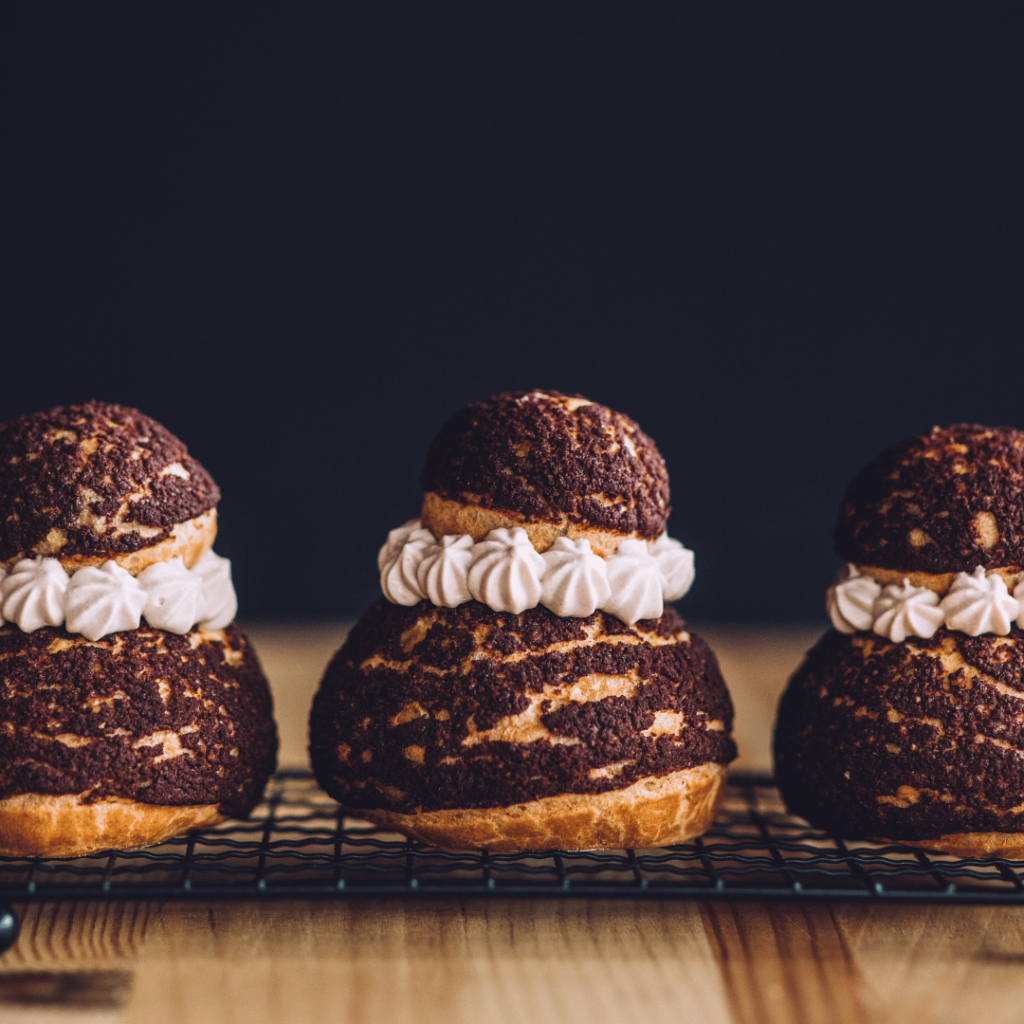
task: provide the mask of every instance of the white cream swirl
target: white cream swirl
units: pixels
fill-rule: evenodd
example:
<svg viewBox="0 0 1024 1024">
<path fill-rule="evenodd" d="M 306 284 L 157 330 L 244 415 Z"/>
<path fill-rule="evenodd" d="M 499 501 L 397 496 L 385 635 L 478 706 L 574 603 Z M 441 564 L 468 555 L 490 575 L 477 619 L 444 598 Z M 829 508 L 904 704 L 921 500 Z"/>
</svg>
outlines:
<svg viewBox="0 0 1024 1024">
<path fill-rule="evenodd" d="M 382 558 L 386 551 L 389 557 L 384 560 L 381 569 L 381 584 L 385 597 L 393 603 L 408 606 L 414 605 L 425 597 L 417 579 L 417 572 L 426 548 L 436 542 L 432 532 L 417 526 L 405 533 L 392 545 L 391 536 L 401 534 L 405 527 L 400 528 L 389 535 L 389 541 L 381 553 Z"/>
<path fill-rule="evenodd" d="M 186 569 L 181 556 L 167 561 L 155 563 L 138 574 L 137 581 L 148 597 L 143 614 L 150 626 L 178 634 L 185 634 L 204 616 L 203 577 Z"/>
<path fill-rule="evenodd" d="M 874 632 L 900 644 L 910 635 L 926 638 L 932 637 L 944 621 L 944 612 L 939 606 L 939 595 L 926 588 L 912 586 L 907 578 L 900 585 L 892 584 L 885 587 L 874 603 L 873 610 L 874 619 L 872 627 Z"/>
<path fill-rule="evenodd" d="M 662 584 L 662 594 L 664 601 L 675 601 L 684 596 L 689 590 L 695 577 L 694 553 L 677 540 L 668 537 L 667 533 L 662 533 L 650 547 L 650 553 L 657 562 Z"/>
<path fill-rule="evenodd" d="M 139 629 L 141 615 L 147 603 L 147 595 L 136 578 L 109 559 L 101 567 L 89 566 L 80 568 L 68 583 L 64 599 L 65 628 L 70 632 L 79 633 L 93 642 L 110 633 Z"/>
<path fill-rule="evenodd" d="M 566 537 L 558 537 L 550 549 L 541 555 L 545 567 L 542 576 L 540 602 L 558 616 L 569 617 L 587 617 L 609 600 L 611 592 L 605 560 L 594 554 L 588 539 L 572 540 Z"/>
<path fill-rule="evenodd" d="M 1006 635 L 1021 611 L 1020 603 L 1009 594 L 1005 583 L 999 575 L 994 574 L 986 576 L 984 568 L 978 565 L 973 574 L 959 573 L 941 603 L 947 627 L 975 636 L 987 633 Z"/>
<path fill-rule="evenodd" d="M 828 590 L 827 607 L 835 629 L 845 633 L 871 630 L 896 642 L 902 642 L 908 636 L 931 638 L 940 627 L 974 636 L 985 634 L 1007 635 L 1014 624 L 1024 630 L 1024 579 L 1018 582 L 1011 596 L 1001 575 L 978 566 L 973 573 L 960 572 L 943 598 L 926 587 L 914 587 L 906 577 L 900 585 L 890 584 L 884 588 L 869 575 L 861 572 L 853 565 L 848 565 L 841 573 L 837 583 Z"/>
<path fill-rule="evenodd" d="M 469 567 L 473 559 L 473 546 L 472 537 L 468 535 L 447 535 L 423 549 L 422 558 L 417 570 L 417 581 L 420 591 L 436 606 L 453 608 L 472 599 L 468 584 Z"/>
<path fill-rule="evenodd" d="M 516 527 L 510 530 L 501 528 L 490 531 L 482 542 L 473 545 L 473 560 L 469 570 L 468 585 L 472 597 L 496 611 L 518 614 L 537 605 L 541 596 L 541 579 L 545 566 L 543 558 L 534 548 L 524 528 Z"/>
<path fill-rule="evenodd" d="M 416 518 L 391 531 L 378 554 L 382 591 L 390 602 L 410 606 L 425 598 L 440 607 L 455 607 L 473 598 L 500 612 L 518 608 L 517 614 L 541 603 L 560 616 L 584 617 L 599 609 L 629 621 L 662 615 L 665 601 L 677 600 L 689 590 L 694 578 L 694 553 L 664 533 L 649 545 L 637 539 L 624 540 L 615 554 L 605 559 L 593 553 L 588 540 L 561 537 L 542 555 L 536 552 L 523 528 L 494 530 L 483 540 L 475 543 L 469 534 L 444 536 L 438 541 Z"/>
<path fill-rule="evenodd" d="M 873 624 L 873 604 L 882 592 L 881 586 L 869 576 L 860 572 L 854 565 L 848 564 L 843 572 L 842 578 L 827 591 L 826 600 L 827 611 L 833 624 L 838 631 L 849 634 L 861 630 L 866 631 L 871 629 Z"/>
<path fill-rule="evenodd" d="M 24 632 L 30 633 L 45 626 L 60 626 L 64 620 L 64 598 L 69 579 L 59 560 L 42 557 L 18 560 L 12 572 L 0 583 L 0 608 L 5 619 L 15 624 Z"/>
<path fill-rule="evenodd" d="M 0 625 L 6 619 L 28 633 L 44 626 L 61 626 L 95 641 L 110 633 L 139 628 L 141 614 L 152 627 L 185 634 L 197 623 L 204 628 L 219 629 L 231 623 L 237 610 L 237 600 L 231 580 L 230 561 L 208 550 L 191 570 L 186 568 L 181 558 L 152 565 L 135 577 L 110 559 L 101 566 L 84 566 L 70 576 L 59 559 L 43 557 L 19 561 L 10 576 L 0 571 Z"/>
<path fill-rule="evenodd" d="M 233 621 L 237 612 L 237 599 L 231 576 L 231 563 L 229 559 L 217 555 L 211 550 L 207 550 L 190 571 L 200 577 L 203 587 L 203 612 L 198 624 L 203 628 L 211 630 L 222 629 Z"/>
<path fill-rule="evenodd" d="M 377 560 L 378 570 L 382 572 L 386 563 L 393 560 L 413 533 L 422 529 L 422 525 L 420 519 L 412 519 L 399 527 L 390 531 L 386 543 L 379 551 Z"/>
<path fill-rule="evenodd" d="M 606 559 L 606 563 L 611 595 L 602 608 L 630 625 L 639 620 L 660 617 L 665 609 L 658 562 L 651 554 L 645 542 L 631 539 L 621 542 L 616 554 Z"/>
</svg>

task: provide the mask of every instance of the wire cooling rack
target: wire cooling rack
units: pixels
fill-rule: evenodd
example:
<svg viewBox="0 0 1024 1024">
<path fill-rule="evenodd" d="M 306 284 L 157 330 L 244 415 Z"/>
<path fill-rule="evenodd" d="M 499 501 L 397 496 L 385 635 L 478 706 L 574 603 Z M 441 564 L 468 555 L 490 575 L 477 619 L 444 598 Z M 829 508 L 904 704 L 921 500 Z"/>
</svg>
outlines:
<svg viewBox="0 0 1024 1024">
<path fill-rule="evenodd" d="M 273 777 L 266 800 L 247 822 L 232 822 L 142 851 L 102 853 L 73 860 L 0 859 L 0 902 L 93 898 L 193 898 L 323 896 L 607 896 L 909 900 L 1024 903 L 1024 864 L 1001 860 L 964 859 L 891 845 L 836 839 L 787 814 L 770 777 L 757 774 L 732 774 L 714 827 L 694 842 L 660 849 L 507 855 L 445 852 L 379 829 L 347 813 L 321 791 L 308 771 L 284 770 Z M 0 906 L 0 949 L 4 933 L 4 908 Z"/>
</svg>

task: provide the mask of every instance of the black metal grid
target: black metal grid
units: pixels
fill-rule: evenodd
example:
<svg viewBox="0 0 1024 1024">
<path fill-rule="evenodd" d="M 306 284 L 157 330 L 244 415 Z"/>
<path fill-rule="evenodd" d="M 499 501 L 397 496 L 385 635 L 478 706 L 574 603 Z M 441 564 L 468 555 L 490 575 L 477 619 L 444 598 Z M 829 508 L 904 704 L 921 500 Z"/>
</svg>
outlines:
<svg viewBox="0 0 1024 1024">
<path fill-rule="evenodd" d="M 281 771 L 272 779 L 267 799 L 247 822 L 232 822 L 143 851 L 102 853 L 74 860 L 0 859 L 0 902 L 93 898 L 169 898 L 440 895 L 477 896 L 680 896 L 710 898 L 786 898 L 916 900 L 951 902 L 1024 902 L 1024 866 L 1002 860 L 961 859 L 892 845 L 838 840 L 787 814 L 769 776 L 733 774 L 715 825 L 695 842 L 661 849 L 508 855 L 445 852 L 380 830 L 349 815 L 319 789 L 307 771 Z"/>
</svg>

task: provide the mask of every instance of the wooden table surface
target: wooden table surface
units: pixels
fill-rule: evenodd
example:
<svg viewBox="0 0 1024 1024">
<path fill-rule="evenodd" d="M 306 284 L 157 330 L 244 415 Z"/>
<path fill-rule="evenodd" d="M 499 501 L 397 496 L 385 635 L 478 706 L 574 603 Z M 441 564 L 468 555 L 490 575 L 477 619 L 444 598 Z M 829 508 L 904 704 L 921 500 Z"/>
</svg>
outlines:
<svg viewBox="0 0 1024 1024">
<path fill-rule="evenodd" d="M 66 902 L 18 906 L 23 932 L 16 946 L 0 958 L 0 1024 L 108 1024 L 137 1021 L 155 1024 L 350 1022 L 357 1024 L 498 1024 L 502 1022 L 624 1024 L 694 1022 L 984 1022 L 1024 1022 L 1024 908 L 872 904 L 602 899 L 425 899 L 345 900 Z M 768 768 L 768 739 L 777 693 L 816 633 L 812 629 L 702 629 L 715 647 L 735 698 L 742 767 Z M 319 673 L 343 635 L 343 626 L 263 626 L 250 627 L 275 690 L 285 764 L 305 764 L 305 716 Z"/>
</svg>

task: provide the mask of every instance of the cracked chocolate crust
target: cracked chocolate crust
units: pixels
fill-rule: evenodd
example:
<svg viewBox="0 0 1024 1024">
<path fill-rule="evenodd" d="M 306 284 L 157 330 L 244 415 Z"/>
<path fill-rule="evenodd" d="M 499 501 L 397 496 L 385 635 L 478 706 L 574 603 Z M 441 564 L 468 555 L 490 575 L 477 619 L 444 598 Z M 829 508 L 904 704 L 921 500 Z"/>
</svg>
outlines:
<svg viewBox="0 0 1024 1024">
<path fill-rule="evenodd" d="M 891 446 L 858 474 L 847 490 L 834 533 L 835 551 L 844 561 L 886 569 L 937 574 L 972 571 L 979 565 L 987 568 L 1024 568 L 1024 433 L 1011 428 L 958 424 L 911 437 Z"/>
<path fill-rule="evenodd" d="M 95 643 L 60 629 L 42 629 L 28 635 L 13 626 L 0 627 L 0 799 L 25 794 L 61 795 L 87 793 L 86 802 L 117 796 L 153 805 L 218 805 L 227 816 L 244 817 L 258 801 L 276 762 L 277 741 L 269 689 L 255 653 L 240 629 L 233 624 L 221 631 L 197 631 L 181 636 L 147 628 L 113 634 Z"/>
<path fill-rule="evenodd" d="M 326 670 L 312 710 L 310 755 L 320 786 L 348 806 L 411 813 L 446 809 L 502 807 L 566 793 L 589 794 L 624 789 L 639 780 L 709 763 L 726 764 L 736 756 L 731 736 L 732 706 L 714 654 L 670 608 L 661 618 L 628 626 L 599 612 L 585 619 L 559 618 L 541 606 L 514 617 L 472 601 L 451 610 L 424 603 L 408 608 L 380 601 L 365 614 Z"/>
<path fill-rule="evenodd" d="M 668 473 L 654 443 L 631 418 L 579 397 L 552 392 L 512 392 L 466 406 L 444 425 L 430 446 L 420 481 L 425 491 L 449 499 L 498 511 L 522 521 L 558 522 L 567 521 L 589 527 L 653 539 L 664 531 L 670 509 Z"/>
<path fill-rule="evenodd" d="M 0 563 L 37 553 L 58 556 L 108 556 L 137 551 L 169 539 L 175 527 L 215 507 L 221 494 L 206 470 L 188 455 L 186 446 L 157 422 L 133 409 L 107 403 L 91 402 L 19 417 L 0 426 Z"/>
<path fill-rule="evenodd" d="M 896 644 L 867 632 L 845 635 L 831 630 L 822 637 L 789 682 L 780 704 L 774 740 L 776 780 L 790 811 L 842 837 L 917 841 L 964 833 L 1024 833 L 1024 633 L 1015 627 L 1007 637 L 985 635 L 975 638 L 942 628 L 929 640 L 914 638 Z"/>
</svg>

